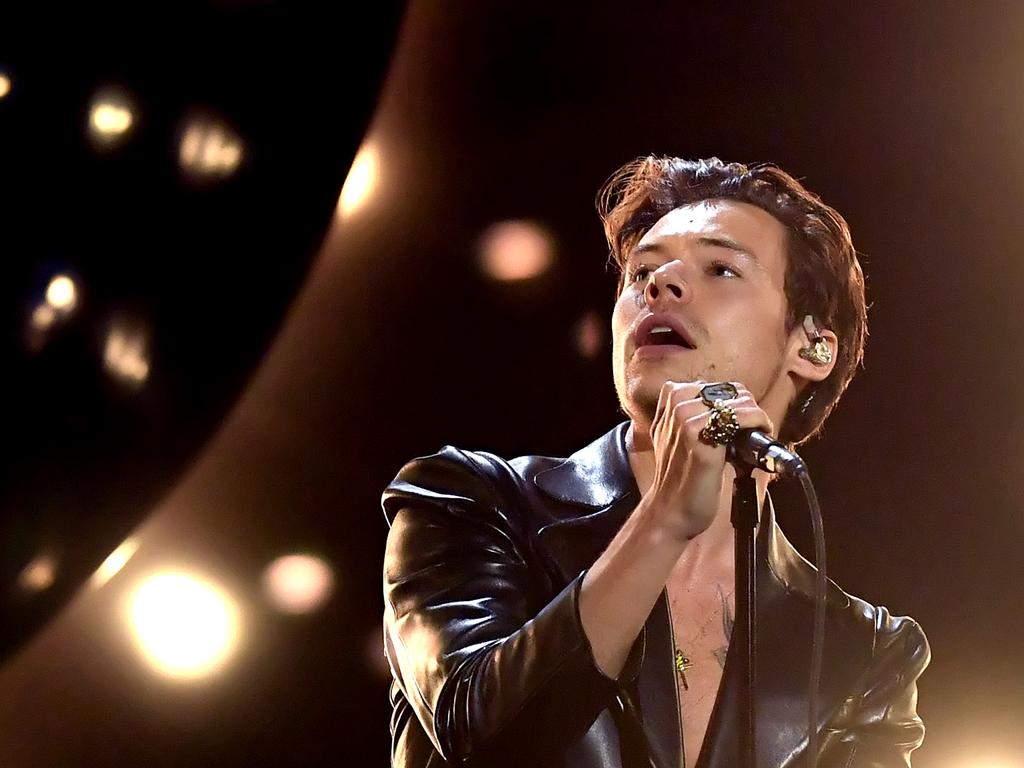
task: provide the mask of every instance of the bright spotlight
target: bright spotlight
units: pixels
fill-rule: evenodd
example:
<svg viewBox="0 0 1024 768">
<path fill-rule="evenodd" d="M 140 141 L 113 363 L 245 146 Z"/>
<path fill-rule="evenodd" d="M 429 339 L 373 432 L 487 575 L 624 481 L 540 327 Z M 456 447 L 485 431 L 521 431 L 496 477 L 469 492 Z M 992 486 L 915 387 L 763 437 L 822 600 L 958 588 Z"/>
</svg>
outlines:
<svg viewBox="0 0 1024 768">
<path fill-rule="evenodd" d="M 284 613 L 294 614 L 309 613 L 321 606 L 330 595 L 333 585 L 333 572 L 329 565 L 322 559 L 312 555 L 293 554 L 279 557 L 270 563 L 264 571 L 263 580 L 264 590 L 268 600 L 276 609 Z"/>
<path fill-rule="evenodd" d="M 243 155 L 243 142 L 234 132 L 225 125 L 215 120 L 203 118 L 192 120 L 185 128 L 179 146 L 179 162 L 183 170 L 195 176 L 211 178 L 228 176 L 236 170 L 240 163 Z"/>
<path fill-rule="evenodd" d="M 49 588 L 54 582 L 56 577 L 57 565 L 55 558 L 48 554 L 41 554 L 28 563 L 19 574 L 18 583 L 23 590 L 33 592 L 40 592 Z"/>
<path fill-rule="evenodd" d="M 352 215 L 355 211 L 364 206 L 376 188 L 379 174 L 379 161 L 378 152 L 375 146 L 371 144 L 365 144 L 358 152 L 349 171 L 341 191 L 337 208 L 339 215 L 346 217 Z"/>
<path fill-rule="evenodd" d="M 134 124 L 135 120 L 134 111 L 128 97 L 121 92 L 114 90 L 104 90 L 95 96 L 90 107 L 89 118 L 89 132 L 95 144 L 108 146 L 117 142 L 125 136 Z"/>
<path fill-rule="evenodd" d="M 553 239 L 543 227 L 531 221 L 512 220 L 494 224 L 485 231 L 480 240 L 480 260 L 482 269 L 491 278 L 500 281 L 521 281 L 538 276 L 549 268 L 553 260 Z"/>
<path fill-rule="evenodd" d="M 149 376 L 150 366 L 147 350 L 147 341 L 144 333 L 115 326 L 108 331 L 104 347 L 104 367 L 110 375 L 133 387 L 141 386 Z"/>
<path fill-rule="evenodd" d="M 123 542 L 104 560 L 91 577 L 91 584 L 97 588 L 103 586 L 121 571 L 138 549 L 138 543 L 133 539 L 129 538 Z"/>
<path fill-rule="evenodd" d="M 0 99 L 4 98 L 10 93 L 11 87 L 11 81 L 8 75 L 4 73 L 0 73 Z"/>
<path fill-rule="evenodd" d="M 236 648 L 240 629 L 237 609 L 232 599 L 216 585 L 199 577 L 179 572 L 160 572 L 143 581 L 131 596 L 130 613 L 132 630 L 143 654 L 154 670 L 165 676 L 182 679 L 197 679 L 208 675 L 220 668 Z"/>
<path fill-rule="evenodd" d="M 78 301 L 78 294 L 76 284 L 72 278 L 65 274 L 58 274 L 52 278 L 47 287 L 45 295 L 47 304 L 60 315 L 70 314 L 76 306 Z"/>
</svg>

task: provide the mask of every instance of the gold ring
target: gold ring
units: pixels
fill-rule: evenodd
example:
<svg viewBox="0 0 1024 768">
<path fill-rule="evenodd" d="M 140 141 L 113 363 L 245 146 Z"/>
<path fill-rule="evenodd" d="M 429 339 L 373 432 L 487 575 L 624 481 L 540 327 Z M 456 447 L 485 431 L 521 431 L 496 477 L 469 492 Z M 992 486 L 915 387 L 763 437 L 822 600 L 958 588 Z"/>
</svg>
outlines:
<svg viewBox="0 0 1024 768">
<path fill-rule="evenodd" d="M 698 433 L 701 440 L 711 445 L 724 445 L 730 442 L 738 432 L 740 428 L 736 418 L 735 410 L 731 407 L 724 404 L 723 400 L 715 400 L 706 426 Z"/>
</svg>

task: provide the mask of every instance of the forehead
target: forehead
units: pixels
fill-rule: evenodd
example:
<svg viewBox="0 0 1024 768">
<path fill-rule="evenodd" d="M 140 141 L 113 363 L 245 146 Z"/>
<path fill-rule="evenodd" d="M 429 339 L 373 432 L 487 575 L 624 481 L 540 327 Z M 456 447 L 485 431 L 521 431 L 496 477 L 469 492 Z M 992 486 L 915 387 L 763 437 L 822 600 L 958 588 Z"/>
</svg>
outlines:
<svg viewBox="0 0 1024 768">
<path fill-rule="evenodd" d="M 657 243 L 671 248 L 674 244 L 685 245 L 703 238 L 719 238 L 735 242 L 750 252 L 767 268 L 782 266 L 785 252 L 786 229 L 774 216 L 754 205 L 733 200 L 711 199 L 679 207 L 662 216 L 645 234 L 636 247 L 649 246 Z"/>
</svg>

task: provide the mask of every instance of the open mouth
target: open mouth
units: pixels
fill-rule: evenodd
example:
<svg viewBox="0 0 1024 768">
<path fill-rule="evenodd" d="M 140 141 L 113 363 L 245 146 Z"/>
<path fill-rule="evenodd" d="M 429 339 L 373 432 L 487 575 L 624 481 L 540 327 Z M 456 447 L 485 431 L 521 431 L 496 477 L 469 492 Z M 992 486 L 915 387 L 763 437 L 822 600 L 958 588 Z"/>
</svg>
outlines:
<svg viewBox="0 0 1024 768">
<path fill-rule="evenodd" d="M 665 317 L 648 316 L 640 325 L 636 333 L 637 347 L 657 346 L 662 347 L 673 347 L 693 350 L 695 346 L 688 337 L 685 330 L 669 318 Z"/>
<path fill-rule="evenodd" d="M 648 332 L 645 339 L 641 342 L 640 346 L 681 346 L 690 349 L 694 349 L 686 340 L 673 329 L 667 326 L 657 326 Z"/>
</svg>

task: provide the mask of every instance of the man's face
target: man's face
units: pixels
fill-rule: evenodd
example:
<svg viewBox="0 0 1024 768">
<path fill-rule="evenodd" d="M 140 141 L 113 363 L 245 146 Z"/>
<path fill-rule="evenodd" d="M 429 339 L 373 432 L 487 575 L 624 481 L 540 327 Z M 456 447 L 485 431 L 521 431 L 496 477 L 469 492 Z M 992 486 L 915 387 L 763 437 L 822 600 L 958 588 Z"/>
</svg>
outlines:
<svg viewBox="0 0 1024 768">
<path fill-rule="evenodd" d="M 650 423 L 655 413 L 660 391 L 665 381 L 739 381 L 761 402 L 785 373 L 786 322 L 787 304 L 784 291 L 786 232 L 781 222 L 754 205 L 728 200 L 708 200 L 675 209 L 660 219 L 627 256 L 623 286 L 616 303 L 612 319 L 614 380 L 620 403 L 630 418 Z"/>
</svg>

